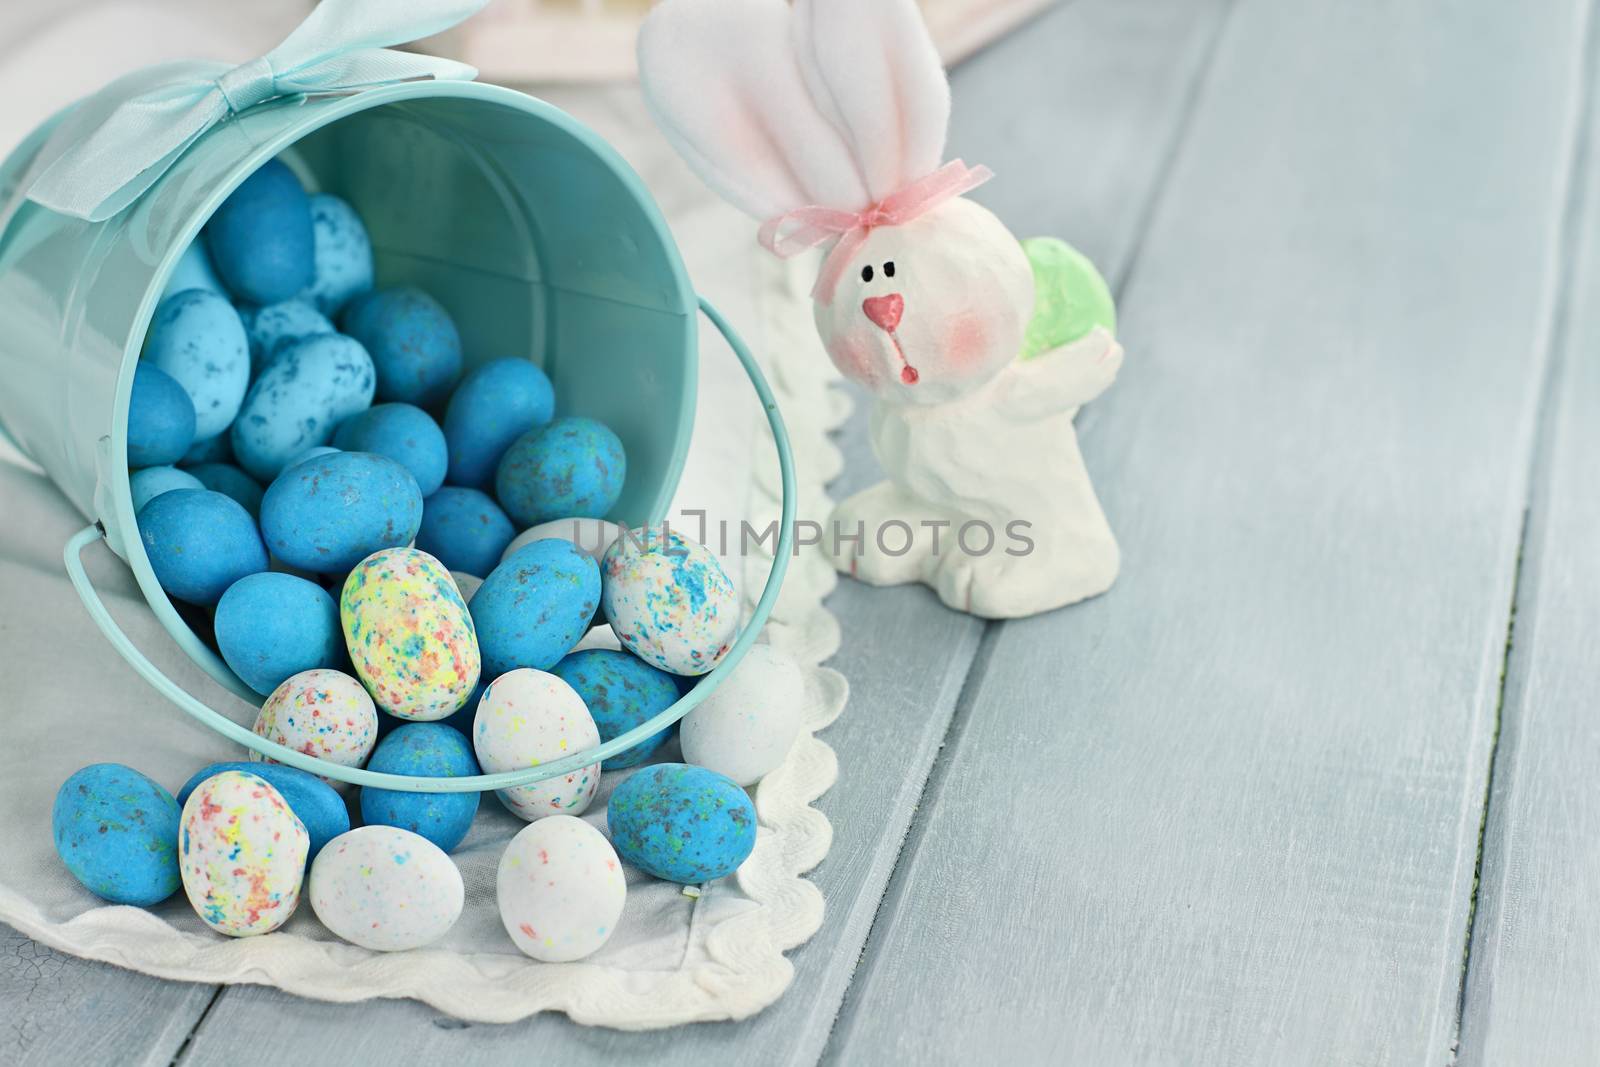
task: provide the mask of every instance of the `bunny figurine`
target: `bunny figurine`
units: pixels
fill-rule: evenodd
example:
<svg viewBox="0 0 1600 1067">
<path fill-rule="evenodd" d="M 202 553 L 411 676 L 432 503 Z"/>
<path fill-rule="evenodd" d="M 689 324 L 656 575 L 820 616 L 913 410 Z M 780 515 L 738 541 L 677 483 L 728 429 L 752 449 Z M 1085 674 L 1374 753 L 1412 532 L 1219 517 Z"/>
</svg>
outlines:
<svg viewBox="0 0 1600 1067">
<path fill-rule="evenodd" d="M 671 142 L 708 186 L 762 223 L 758 239 L 779 256 L 827 247 L 813 296 L 815 325 L 838 370 L 873 394 L 872 442 L 888 478 L 836 506 L 825 538 L 839 569 L 875 585 L 927 582 L 951 608 L 990 618 L 1020 617 L 1104 593 L 1118 574 L 1119 552 L 1076 445 L 1073 416 L 1111 384 L 1121 364 L 1110 294 L 1088 260 L 1053 238 L 1019 242 L 994 214 L 961 195 L 989 178 L 987 168 L 942 161 L 950 104 L 945 74 L 914 0 L 728 0 L 666 0 L 646 19 L 638 43 L 640 77 L 651 111 Z"/>
</svg>

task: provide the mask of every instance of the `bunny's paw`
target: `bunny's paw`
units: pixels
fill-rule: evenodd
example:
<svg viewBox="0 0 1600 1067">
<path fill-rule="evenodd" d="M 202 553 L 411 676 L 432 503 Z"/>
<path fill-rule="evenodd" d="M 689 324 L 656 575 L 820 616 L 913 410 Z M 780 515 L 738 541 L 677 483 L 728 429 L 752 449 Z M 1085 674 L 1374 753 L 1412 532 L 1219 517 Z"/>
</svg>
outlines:
<svg viewBox="0 0 1600 1067">
<path fill-rule="evenodd" d="M 1032 237 L 1021 242 L 1033 271 L 1035 290 L 1034 312 L 1026 330 L 1019 360 L 1029 360 L 1078 340 L 1099 326 L 1114 336 L 1116 322 L 1114 301 L 1104 280 L 1089 259 L 1061 239 L 1050 237 Z"/>
</svg>

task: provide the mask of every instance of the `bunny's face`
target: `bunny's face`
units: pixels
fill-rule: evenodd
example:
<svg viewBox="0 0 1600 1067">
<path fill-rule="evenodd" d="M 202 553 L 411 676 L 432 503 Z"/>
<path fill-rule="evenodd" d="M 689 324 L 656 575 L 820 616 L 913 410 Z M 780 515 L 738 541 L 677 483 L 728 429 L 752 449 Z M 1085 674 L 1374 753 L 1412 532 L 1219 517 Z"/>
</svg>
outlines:
<svg viewBox="0 0 1600 1067">
<path fill-rule="evenodd" d="M 845 376 L 867 387 L 877 398 L 894 403 L 938 404 L 963 396 L 991 379 L 1018 354 L 1034 302 L 1034 285 L 1030 267 L 1018 241 L 993 214 L 970 200 L 955 198 L 907 224 L 874 229 L 846 267 L 830 299 L 814 305 L 815 324 L 831 358 Z"/>
</svg>

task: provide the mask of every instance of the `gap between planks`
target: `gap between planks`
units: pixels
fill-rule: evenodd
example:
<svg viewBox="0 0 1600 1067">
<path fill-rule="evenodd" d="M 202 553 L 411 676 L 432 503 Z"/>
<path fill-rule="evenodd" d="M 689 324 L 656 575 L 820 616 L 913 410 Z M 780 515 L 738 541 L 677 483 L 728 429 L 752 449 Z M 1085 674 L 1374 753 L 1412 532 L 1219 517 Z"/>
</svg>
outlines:
<svg viewBox="0 0 1600 1067">
<path fill-rule="evenodd" d="M 1458 981 L 1455 1026 L 1450 1048 L 1450 1065 L 1458 1063 L 1474 965 L 1473 948 L 1481 894 L 1484 856 L 1497 774 L 1500 770 L 1507 681 L 1511 671 L 1518 607 L 1525 593 L 1523 585 L 1537 498 L 1548 490 L 1558 420 L 1559 394 L 1565 380 L 1574 311 L 1574 293 L 1584 224 L 1591 210 L 1585 177 L 1594 162 L 1592 126 L 1595 114 L 1595 79 L 1600 70 L 1600 25 L 1596 18 L 1596 0 L 1586 4 L 1580 31 L 1585 41 L 1575 80 L 1574 101 L 1568 159 L 1563 178 L 1564 193 L 1554 254 L 1556 283 L 1547 313 L 1541 384 L 1536 396 L 1529 464 L 1523 488 L 1524 510 L 1510 601 L 1488 764 L 1484 785 L 1473 878 Z"/>
</svg>

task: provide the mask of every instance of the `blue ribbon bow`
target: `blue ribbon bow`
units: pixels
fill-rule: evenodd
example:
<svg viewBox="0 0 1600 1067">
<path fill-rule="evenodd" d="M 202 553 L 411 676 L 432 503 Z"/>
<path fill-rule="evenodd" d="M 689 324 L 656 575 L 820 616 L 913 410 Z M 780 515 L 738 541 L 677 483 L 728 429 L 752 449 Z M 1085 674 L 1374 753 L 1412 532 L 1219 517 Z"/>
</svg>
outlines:
<svg viewBox="0 0 1600 1067">
<path fill-rule="evenodd" d="M 278 46 L 266 55 L 236 67 L 213 61 L 178 61 L 143 69 L 117 80 L 72 108 L 30 166 L 27 198 L 55 211 L 90 221 L 107 219 L 135 202 L 209 127 L 266 100 L 302 94 L 351 91 L 415 79 L 472 80 L 477 70 L 453 60 L 391 50 L 387 47 L 439 33 L 481 10 L 489 0 L 322 0 L 307 19 Z"/>
</svg>

